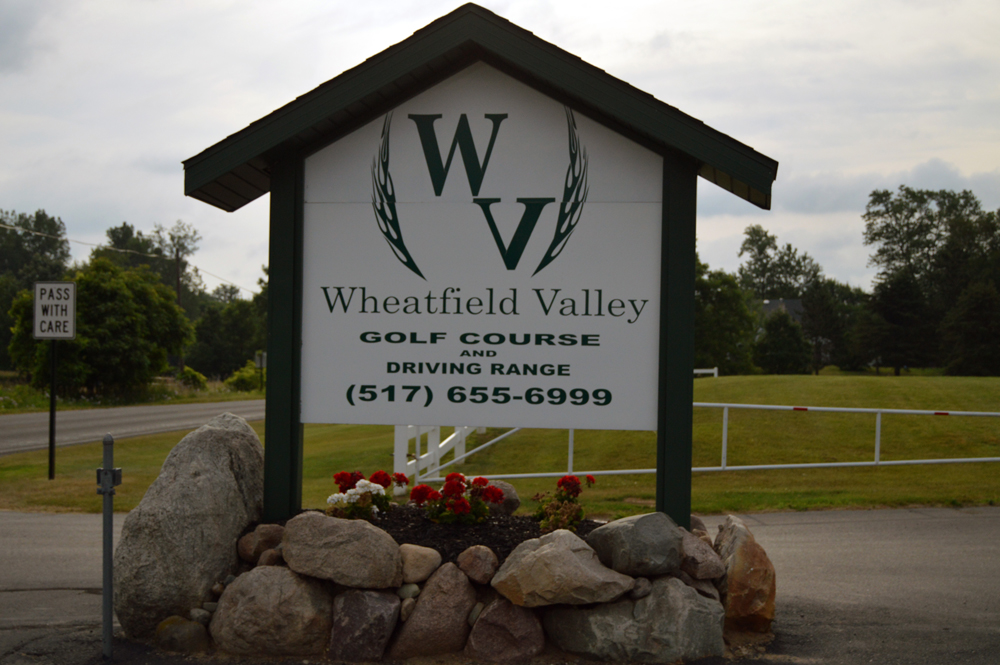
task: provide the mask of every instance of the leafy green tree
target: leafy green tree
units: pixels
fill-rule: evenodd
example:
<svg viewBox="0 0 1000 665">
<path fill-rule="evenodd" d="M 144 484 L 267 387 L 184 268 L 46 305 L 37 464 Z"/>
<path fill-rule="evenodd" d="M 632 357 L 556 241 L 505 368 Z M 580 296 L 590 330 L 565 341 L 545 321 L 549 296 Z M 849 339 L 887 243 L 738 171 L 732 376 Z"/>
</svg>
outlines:
<svg viewBox="0 0 1000 665">
<path fill-rule="evenodd" d="M 61 219 L 51 217 L 42 210 L 37 210 L 33 215 L 0 210 L 0 369 L 8 370 L 14 367 L 7 350 L 11 340 L 13 321 L 9 313 L 10 307 L 17 293 L 23 289 L 31 289 L 36 281 L 61 280 L 70 257 L 69 243 L 65 238 L 65 226 Z"/>
<path fill-rule="evenodd" d="M 920 367 L 930 366 L 936 357 L 939 344 L 936 323 L 929 314 L 926 298 L 915 275 L 905 270 L 891 275 L 876 283 L 869 306 L 874 315 L 871 322 L 875 329 L 870 334 L 870 338 L 876 345 L 872 350 L 880 359 L 880 363 L 894 368 L 894 373 L 898 376 L 902 368 L 907 366 Z"/>
<path fill-rule="evenodd" d="M 827 365 L 833 364 L 842 369 L 859 369 L 868 359 L 855 352 L 854 329 L 867 300 L 867 295 L 860 289 L 829 278 L 820 278 L 809 284 L 802 296 L 803 315 L 802 320 L 803 333 L 813 349 L 811 367 L 815 373 Z"/>
<path fill-rule="evenodd" d="M 1000 376 L 1000 296 L 993 282 L 972 284 L 963 292 L 943 322 L 943 335 L 948 351 L 946 373 L 958 375 Z"/>
<path fill-rule="evenodd" d="M 822 270 L 819 264 L 806 253 L 800 253 L 789 242 L 779 248 L 776 237 L 759 225 L 753 225 L 746 228 L 744 232 L 745 237 L 739 252 L 739 256 L 747 255 L 747 259 L 739 267 L 737 273 L 740 286 L 753 292 L 758 299 L 795 299 L 800 297 L 809 284 L 820 277 Z"/>
<path fill-rule="evenodd" d="M 195 323 L 195 332 L 196 340 L 186 356 L 186 363 L 206 375 L 220 379 L 226 377 L 243 366 L 248 359 L 252 359 L 259 348 L 256 344 L 259 337 L 254 305 L 251 301 L 236 299 L 224 305 L 216 303 L 204 309 L 202 317 Z"/>
<path fill-rule="evenodd" d="M 175 301 L 175 294 L 145 267 L 126 271 L 107 259 L 97 258 L 70 276 L 77 284 L 77 336 L 75 340 L 59 342 L 58 383 L 61 393 L 122 396 L 146 387 L 156 375 L 166 368 L 167 353 L 180 353 L 193 337 L 190 324 Z M 14 319 L 14 334 L 9 348 L 12 359 L 20 371 L 30 375 L 35 386 L 44 387 L 48 382 L 50 344 L 36 342 L 32 337 L 33 292 L 24 291 L 15 299 L 11 312 Z"/>
<path fill-rule="evenodd" d="M 763 333 L 757 341 L 754 350 L 754 362 L 769 374 L 797 374 L 808 373 L 811 354 L 811 349 L 803 334 L 801 326 L 792 320 L 785 310 L 777 310 L 765 320 Z"/>
<path fill-rule="evenodd" d="M 728 375 L 753 373 L 755 369 L 752 358 L 754 337 L 756 333 L 756 317 L 749 307 L 746 294 L 739 286 L 734 276 L 723 271 L 710 271 L 708 265 L 696 259 L 695 298 L 695 367 L 718 367 L 721 373 Z"/>
<path fill-rule="evenodd" d="M 221 284 L 212 291 L 210 295 L 213 300 L 224 305 L 228 304 L 240 298 L 240 288 L 231 284 Z"/>
</svg>

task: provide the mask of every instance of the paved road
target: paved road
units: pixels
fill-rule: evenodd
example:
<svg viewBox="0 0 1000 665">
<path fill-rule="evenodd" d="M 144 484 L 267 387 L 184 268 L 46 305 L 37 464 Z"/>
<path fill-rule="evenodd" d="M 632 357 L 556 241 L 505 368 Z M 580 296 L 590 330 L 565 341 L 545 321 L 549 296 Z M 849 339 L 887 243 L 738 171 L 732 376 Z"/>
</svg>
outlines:
<svg viewBox="0 0 1000 665">
<path fill-rule="evenodd" d="M 1000 507 L 978 508 L 808 512 L 744 516 L 745 520 L 774 563 L 778 582 L 775 641 L 761 658 L 730 661 L 707 659 L 699 665 L 770 663 L 853 665 L 861 663 L 921 665 L 998 665 L 1000 657 Z M 100 516 L 0 513 L 0 656 L 0 665 L 91 665 L 100 661 Z M 190 661 L 145 651 L 144 647 L 119 641 L 115 648 L 121 662 L 173 665 Z M 712 531 L 724 518 L 710 517 L 704 519 Z"/>
<path fill-rule="evenodd" d="M 216 415 L 229 411 L 250 421 L 264 419 L 264 400 L 250 400 L 209 403 L 156 406 L 140 406 L 63 411 L 57 412 L 56 435 L 56 447 L 103 440 L 104 435 L 110 432 L 116 439 L 199 427 Z M 0 455 L 48 448 L 48 412 L 0 416 Z"/>
</svg>

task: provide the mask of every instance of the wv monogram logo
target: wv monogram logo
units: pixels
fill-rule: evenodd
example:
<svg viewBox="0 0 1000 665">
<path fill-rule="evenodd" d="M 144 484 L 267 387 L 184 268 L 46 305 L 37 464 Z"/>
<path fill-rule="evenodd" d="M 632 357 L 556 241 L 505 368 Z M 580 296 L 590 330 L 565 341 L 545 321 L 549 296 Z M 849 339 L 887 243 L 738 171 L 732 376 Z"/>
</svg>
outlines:
<svg viewBox="0 0 1000 665">
<path fill-rule="evenodd" d="M 486 114 L 485 118 L 493 125 L 485 156 L 480 161 L 467 116 L 462 113 L 446 159 L 442 159 L 434 123 L 443 116 L 410 114 L 408 118 L 416 125 L 435 196 L 441 196 L 457 150 L 464 165 L 474 203 L 481 209 L 507 270 L 515 270 L 541 214 L 547 204 L 555 202 L 556 198 L 516 198 L 524 207 L 522 217 L 509 244 L 504 244 L 491 211 L 491 205 L 502 200 L 498 198 L 480 198 L 479 194 L 501 126 L 508 114 Z M 555 233 L 545 255 L 532 275 L 537 274 L 559 256 L 578 223 L 588 194 L 587 174 L 588 160 L 586 152 L 581 146 L 574 115 L 567 106 L 566 113 L 568 131 L 569 159 Z M 399 261 L 420 277 L 426 279 L 410 254 L 404 242 L 396 209 L 395 190 L 389 168 L 389 138 L 392 115 L 391 111 L 384 119 L 379 150 L 372 164 L 372 205 L 380 230 Z"/>
</svg>

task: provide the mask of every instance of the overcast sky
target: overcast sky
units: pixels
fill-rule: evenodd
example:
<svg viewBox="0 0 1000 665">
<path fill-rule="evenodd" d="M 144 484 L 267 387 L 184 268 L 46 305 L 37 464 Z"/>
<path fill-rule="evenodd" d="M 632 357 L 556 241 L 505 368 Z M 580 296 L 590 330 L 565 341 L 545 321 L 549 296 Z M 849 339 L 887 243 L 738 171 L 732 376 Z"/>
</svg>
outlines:
<svg viewBox="0 0 1000 665">
<path fill-rule="evenodd" d="M 871 190 L 906 185 L 922 188 L 971 189 L 989 210 L 1000 207 L 1000 8 L 997 0 L 908 2 L 883 0 L 689 2 L 484 0 L 481 5 L 780 162 L 771 211 L 763 211 L 699 179 L 698 245 L 701 258 L 712 267 L 735 271 L 744 227 L 757 223 L 816 258 L 829 276 L 869 289 L 874 270 L 868 267 L 861 216 Z M 231 214 L 183 196 L 183 161 L 459 6 L 457 2 L 365 0 L 0 0 L 0 209 L 30 212 L 40 208 L 64 220 L 70 239 L 100 243 L 107 228 L 127 221 L 144 232 L 180 219 L 195 225 L 204 238 L 192 262 L 205 270 L 252 289 L 267 258 L 267 195 Z M 86 259 L 91 248 L 74 244 L 73 258 Z M 209 289 L 220 282 L 205 275 Z"/>
</svg>

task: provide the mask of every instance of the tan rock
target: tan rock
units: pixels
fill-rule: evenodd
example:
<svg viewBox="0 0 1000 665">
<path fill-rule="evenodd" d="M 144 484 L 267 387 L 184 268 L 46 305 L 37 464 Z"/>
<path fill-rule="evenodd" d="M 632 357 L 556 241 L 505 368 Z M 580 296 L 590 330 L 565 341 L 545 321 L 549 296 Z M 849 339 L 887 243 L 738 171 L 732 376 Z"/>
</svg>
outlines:
<svg viewBox="0 0 1000 665">
<path fill-rule="evenodd" d="M 399 660 L 419 656 L 429 656 L 458 651 L 464 647 L 470 631 L 467 619 L 476 602 L 475 590 L 465 574 L 454 563 L 444 563 L 430 578 L 417 599 L 413 612 L 400 628 L 387 654 L 390 660 Z"/>
<path fill-rule="evenodd" d="M 411 597 L 402 600 L 400 606 L 400 621 L 404 622 L 408 620 L 416 606 L 416 599 Z"/>
<path fill-rule="evenodd" d="M 474 582 L 481 584 L 489 584 L 499 566 L 498 558 L 489 547 L 481 545 L 475 545 L 460 553 L 457 559 L 458 567 Z"/>
<path fill-rule="evenodd" d="M 441 564 L 442 558 L 439 552 L 431 548 L 410 544 L 399 545 L 399 550 L 402 561 L 403 583 L 420 583 L 428 579 Z"/>
<path fill-rule="evenodd" d="M 282 543 L 282 555 L 289 568 L 301 574 L 328 580 L 353 588 L 380 589 L 400 586 L 402 582 L 402 561 L 397 543 L 384 531 L 363 520 L 351 520 L 329 517 L 318 512 L 310 511 L 299 515 L 287 522 Z"/>
<path fill-rule="evenodd" d="M 608 602 L 618 598 L 633 588 L 634 578 L 616 572 L 602 565 L 595 551 L 581 539 L 567 530 L 557 530 L 538 538 L 523 542 L 509 555 L 492 580 L 491 585 L 517 606 L 534 607 L 553 604 L 569 604 L 573 605 Z"/>
<path fill-rule="evenodd" d="M 737 517 L 730 515 L 720 527 L 714 547 L 726 566 L 725 625 L 727 630 L 741 631 L 768 632 L 774 617 L 776 589 L 775 570 L 764 549 L 760 546 L 744 523 Z"/>
<path fill-rule="evenodd" d="M 320 654 L 326 649 L 331 630 L 332 600 L 324 583 L 297 575 L 287 568 L 278 566 L 259 566 L 237 578 L 223 593 L 209 627 L 212 636 L 220 650 L 235 654 L 297 655 Z"/>
<path fill-rule="evenodd" d="M 272 566 L 285 564 L 281 552 L 275 549 L 268 549 L 261 554 L 257 561 L 257 566 Z"/>
</svg>

